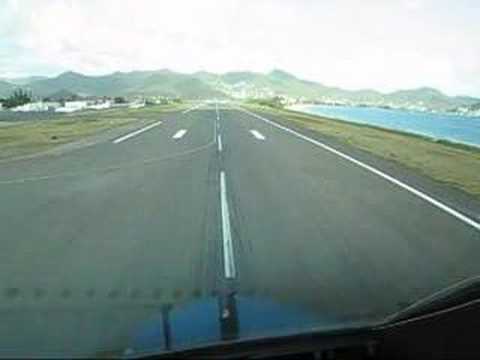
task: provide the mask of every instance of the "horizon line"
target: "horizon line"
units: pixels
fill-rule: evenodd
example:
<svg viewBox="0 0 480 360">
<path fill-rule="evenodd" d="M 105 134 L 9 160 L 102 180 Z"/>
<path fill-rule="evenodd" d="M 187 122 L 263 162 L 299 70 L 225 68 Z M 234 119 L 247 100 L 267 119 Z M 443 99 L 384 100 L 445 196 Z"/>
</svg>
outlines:
<svg viewBox="0 0 480 360">
<path fill-rule="evenodd" d="M 291 72 L 283 70 L 277 67 L 274 67 L 267 71 L 257 71 L 242 69 L 223 72 L 216 72 L 205 70 L 204 69 L 188 72 L 173 70 L 169 68 L 151 69 L 140 69 L 124 71 L 119 70 L 111 71 L 99 74 L 89 74 L 74 70 L 67 70 L 55 73 L 57 75 L 50 75 L 34 74 L 18 76 L 8 76 L 0 75 L 0 80 L 19 87 L 25 86 L 29 84 L 25 84 L 21 85 L 8 82 L 13 80 L 30 78 L 35 77 L 42 77 L 46 79 L 36 80 L 39 81 L 57 78 L 65 74 L 71 73 L 92 78 L 96 78 L 110 76 L 118 73 L 123 74 L 128 74 L 138 72 L 169 72 L 182 75 L 194 75 L 198 73 L 206 73 L 219 76 L 234 73 L 248 73 L 260 75 L 268 75 L 276 71 L 285 73 L 301 81 L 313 82 L 318 85 L 341 90 L 345 90 L 350 92 L 373 91 L 381 95 L 390 95 L 402 91 L 412 91 L 426 89 L 433 90 L 438 92 L 445 96 L 455 98 L 460 98 L 464 97 L 478 99 L 480 100 L 480 95 L 472 95 L 461 93 L 452 94 L 447 91 L 432 86 L 426 85 L 415 87 L 398 88 L 394 90 L 384 91 L 373 88 L 366 87 L 358 88 L 343 87 L 335 85 L 327 85 L 324 83 L 317 80 L 313 80 L 302 78 Z"/>
</svg>

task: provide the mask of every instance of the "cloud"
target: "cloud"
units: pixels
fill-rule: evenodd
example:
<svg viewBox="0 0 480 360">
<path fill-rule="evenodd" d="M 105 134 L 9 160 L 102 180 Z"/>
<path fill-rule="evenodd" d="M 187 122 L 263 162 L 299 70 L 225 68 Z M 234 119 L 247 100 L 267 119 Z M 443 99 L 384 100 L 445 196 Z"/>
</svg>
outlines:
<svg viewBox="0 0 480 360">
<path fill-rule="evenodd" d="M 334 85 L 350 88 L 371 87 L 386 91 L 402 88 L 428 85 L 437 87 L 449 93 L 466 93 L 480 95 L 480 48 L 475 45 L 480 35 L 478 21 L 480 10 L 475 1 L 458 0 L 453 8 L 447 0 L 341 0 L 328 2 L 311 0 L 264 0 L 248 1 L 232 0 L 172 1 L 142 0 L 105 0 L 101 1 L 85 0 L 0 0 L 0 49 L 4 38 L 18 51 L 11 51 L 11 66 L 0 61 L 0 75 L 7 70 L 25 73 L 43 68 L 58 72 L 70 69 L 91 74 L 100 74 L 121 70 L 170 68 L 174 70 L 192 72 L 200 69 L 220 72 L 242 69 L 265 71 L 278 67 L 307 78 Z M 30 61 L 19 61 L 19 56 L 28 56 Z"/>
</svg>

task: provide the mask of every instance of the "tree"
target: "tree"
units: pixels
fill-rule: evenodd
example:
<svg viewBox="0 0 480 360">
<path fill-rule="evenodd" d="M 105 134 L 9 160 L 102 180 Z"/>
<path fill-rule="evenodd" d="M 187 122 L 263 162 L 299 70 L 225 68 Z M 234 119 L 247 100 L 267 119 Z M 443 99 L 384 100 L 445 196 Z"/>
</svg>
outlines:
<svg viewBox="0 0 480 360">
<path fill-rule="evenodd" d="M 10 97 L 9 97 L 3 102 L 3 106 L 6 108 L 12 108 L 20 106 L 31 102 L 31 96 L 28 92 L 21 89 L 16 89 Z"/>
<path fill-rule="evenodd" d="M 115 97 L 114 99 L 114 103 L 117 104 L 124 104 L 126 103 L 126 99 L 123 97 L 117 96 L 119 97 Z"/>
</svg>

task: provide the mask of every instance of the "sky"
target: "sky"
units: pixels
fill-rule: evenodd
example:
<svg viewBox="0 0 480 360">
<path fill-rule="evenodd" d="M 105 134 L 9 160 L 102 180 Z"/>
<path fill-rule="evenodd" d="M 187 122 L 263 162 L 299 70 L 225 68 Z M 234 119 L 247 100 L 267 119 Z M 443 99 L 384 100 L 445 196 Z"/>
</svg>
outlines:
<svg viewBox="0 0 480 360">
<path fill-rule="evenodd" d="M 134 0 L 0 0 L 0 77 L 18 77 L 32 75 L 52 76 L 70 70 L 92 75 L 98 75 L 119 71 L 167 69 L 183 72 L 207 71 L 220 72 L 244 70 L 266 72 L 276 68 L 291 72 L 298 77 L 348 89 L 372 88 L 383 92 L 426 86 L 437 88 L 450 95 L 468 95 L 480 97 L 480 0 L 196 0 Z"/>
</svg>

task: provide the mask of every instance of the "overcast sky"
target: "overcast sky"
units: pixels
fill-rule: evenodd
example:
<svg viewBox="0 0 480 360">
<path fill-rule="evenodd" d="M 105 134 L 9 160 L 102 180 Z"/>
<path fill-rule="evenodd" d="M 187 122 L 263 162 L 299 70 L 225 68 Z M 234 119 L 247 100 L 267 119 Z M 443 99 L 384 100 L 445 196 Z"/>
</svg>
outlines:
<svg viewBox="0 0 480 360">
<path fill-rule="evenodd" d="M 464 94 L 480 96 L 480 0 L 217 0 L 134 0 L 0 0 L 0 78 L 30 75 L 54 75 L 69 70 L 90 74 L 103 74 L 116 71 L 166 68 L 184 72 L 203 70 L 218 72 L 237 70 L 267 71 L 278 67 L 300 77 L 350 89 L 369 88 L 385 91 L 423 86 L 435 87 L 449 94 Z"/>
</svg>

